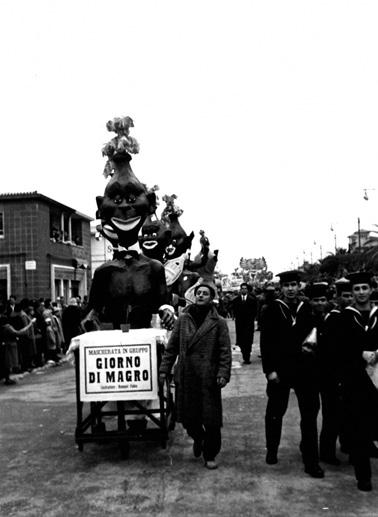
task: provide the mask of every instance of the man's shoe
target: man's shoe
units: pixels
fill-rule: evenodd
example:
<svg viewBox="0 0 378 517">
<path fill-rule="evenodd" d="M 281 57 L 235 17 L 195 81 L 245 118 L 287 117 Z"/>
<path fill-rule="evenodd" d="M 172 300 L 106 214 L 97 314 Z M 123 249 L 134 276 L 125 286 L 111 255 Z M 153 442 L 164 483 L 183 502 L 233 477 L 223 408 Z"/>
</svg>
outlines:
<svg viewBox="0 0 378 517">
<path fill-rule="evenodd" d="M 317 464 L 315 464 L 313 465 L 305 466 L 305 473 L 309 474 L 311 477 L 318 478 L 323 478 L 324 476 L 324 472 L 322 468 Z"/>
<path fill-rule="evenodd" d="M 340 460 L 335 456 L 331 456 L 321 455 L 320 457 L 320 461 L 331 465 L 338 466 L 341 464 Z"/>
<path fill-rule="evenodd" d="M 358 480 L 357 484 L 357 488 L 362 491 L 371 491 L 372 489 L 372 485 L 370 479 L 366 479 L 368 480 Z"/>
<path fill-rule="evenodd" d="M 276 464 L 278 463 L 277 452 L 268 450 L 266 456 L 266 463 L 270 465 Z"/>
<path fill-rule="evenodd" d="M 202 441 L 198 440 L 200 441 L 194 441 L 193 446 L 193 453 L 194 457 L 198 458 L 201 456 L 203 448 Z"/>
<path fill-rule="evenodd" d="M 244 364 L 248 365 L 251 364 L 251 360 L 244 360 L 243 363 Z"/>
<path fill-rule="evenodd" d="M 218 468 L 218 467 L 217 463 L 213 460 L 207 460 L 209 461 L 205 461 L 205 467 L 210 470 L 213 470 Z"/>
</svg>

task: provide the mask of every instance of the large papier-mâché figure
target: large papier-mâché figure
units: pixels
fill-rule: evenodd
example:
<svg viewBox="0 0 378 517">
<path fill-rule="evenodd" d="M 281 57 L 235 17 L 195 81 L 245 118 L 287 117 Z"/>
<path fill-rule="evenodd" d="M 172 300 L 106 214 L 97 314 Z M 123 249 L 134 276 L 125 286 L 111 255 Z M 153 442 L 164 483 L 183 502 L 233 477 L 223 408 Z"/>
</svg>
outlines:
<svg viewBox="0 0 378 517">
<path fill-rule="evenodd" d="M 107 128 L 118 133 L 103 149 L 103 153 L 108 159 L 105 169 L 105 176 L 110 178 L 102 197 L 97 197 L 98 213 L 101 223 L 99 230 L 116 248 L 113 260 L 106 262 L 95 271 L 89 297 L 89 313 L 83 323 L 92 321 L 97 329 L 100 322 L 111 322 L 114 328 L 120 328 L 121 324 L 129 323 L 131 328 L 150 328 L 152 314 L 159 312 L 164 327 L 170 328 L 174 320 L 172 308 L 166 306 L 168 298 L 164 269 L 159 261 L 146 257 L 138 252 L 138 234 L 147 217 L 156 211 L 156 196 L 154 191 L 148 191 L 145 185 L 139 181 L 131 169 L 129 152 L 138 153 L 139 146 L 134 138 L 129 135 L 129 128 L 134 126 L 131 118 L 114 119 L 107 124 Z"/>
<path fill-rule="evenodd" d="M 166 249 L 170 242 L 171 238 L 171 230 L 157 218 L 154 219 L 149 215 L 142 227 L 141 234 L 138 238 L 140 247 L 143 254 L 148 257 L 158 260 L 163 264 L 165 260 Z"/>
<path fill-rule="evenodd" d="M 196 273 L 198 276 L 197 281 L 190 286 L 185 292 L 184 297 L 187 304 L 195 303 L 195 297 L 194 293 L 196 286 L 202 283 L 207 283 L 215 286 L 214 272 L 218 259 L 218 250 L 210 251 L 210 241 L 206 236 L 204 231 L 200 229 L 200 243 L 201 247 L 200 251 L 196 256 L 193 261 L 189 260 L 186 264 L 186 270 L 192 274 Z"/>
<path fill-rule="evenodd" d="M 168 288 L 172 291 L 174 285 L 179 279 L 182 274 L 187 257 L 187 252 L 190 248 L 194 236 L 193 232 L 188 236 L 178 220 L 184 211 L 175 204 L 175 200 L 178 197 L 174 194 L 170 196 L 164 196 L 163 199 L 166 204 L 166 206 L 161 215 L 161 220 L 169 229 L 171 233 L 171 237 L 168 245 L 165 250 L 165 255 L 164 264 L 166 280 Z"/>
</svg>

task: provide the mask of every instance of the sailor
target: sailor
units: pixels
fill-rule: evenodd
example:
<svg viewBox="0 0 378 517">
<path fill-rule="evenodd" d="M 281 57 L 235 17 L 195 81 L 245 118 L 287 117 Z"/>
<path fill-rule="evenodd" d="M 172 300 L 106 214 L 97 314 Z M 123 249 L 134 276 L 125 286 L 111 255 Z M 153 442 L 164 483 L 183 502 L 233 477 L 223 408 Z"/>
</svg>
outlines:
<svg viewBox="0 0 378 517">
<path fill-rule="evenodd" d="M 301 449 L 305 472 L 316 478 L 324 478 L 324 471 L 319 465 L 317 422 L 317 417 L 320 405 L 318 387 L 313 381 L 314 373 L 312 364 L 303 348 L 303 344 L 313 328 L 313 319 L 311 306 L 307 300 L 300 300 L 300 271 L 288 271 L 279 274 L 282 296 L 271 303 L 264 312 L 261 324 L 261 349 L 263 370 L 267 379 L 267 393 L 268 399 L 265 418 L 266 440 L 267 449 L 266 460 L 267 464 L 274 464 L 278 462 L 277 454 L 281 436 L 282 421 L 288 405 L 290 390 L 294 389 L 298 402 L 301 418 Z"/>
<path fill-rule="evenodd" d="M 376 448 L 373 443 L 377 424 L 378 406 L 378 391 L 372 374 L 376 371 L 378 358 L 378 308 L 371 303 L 370 298 L 373 291 L 373 282 L 370 274 L 366 272 L 357 272 L 347 276 L 352 285 L 353 303 L 343 311 L 341 321 L 341 331 L 343 347 L 340 356 L 343 394 L 346 406 L 348 435 L 351 462 L 354 468 L 358 489 L 364 491 L 372 491 L 370 456 L 376 456 Z"/>
</svg>

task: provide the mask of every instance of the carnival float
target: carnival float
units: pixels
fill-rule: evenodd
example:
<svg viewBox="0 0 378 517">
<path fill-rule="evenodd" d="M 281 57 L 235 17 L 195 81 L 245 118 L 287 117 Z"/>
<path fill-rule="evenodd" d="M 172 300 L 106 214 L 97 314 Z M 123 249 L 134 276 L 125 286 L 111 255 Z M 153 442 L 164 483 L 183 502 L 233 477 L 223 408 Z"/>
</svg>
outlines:
<svg viewBox="0 0 378 517">
<path fill-rule="evenodd" d="M 75 358 L 77 415 L 75 439 L 80 451 L 87 442 L 118 441 L 123 456 L 128 457 L 130 440 L 158 440 L 165 448 L 169 430 L 174 427 L 174 402 L 173 387 L 169 379 L 163 386 L 158 384 L 158 370 L 160 359 L 176 316 L 192 299 L 194 287 L 201 281 L 212 282 L 218 251 L 211 253 L 209 241 L 201 229 L 200 239 L 201 251 L 192 261 L 189 256 L 194 235 L 193 231 L 188 235 L 178 220 L 184 211 L 177 206 L 175 194 L 162 196 L 165 206 L 159 218 L 157 214 L 158 201 L 156 184 L 150 189 L 136 177 L 130 165 L 132 154 L 139 153 L 139 144 L 129 131 L 135 126 L 130 116 L 110 120 L 105 127 L 116 135 L 103 147 L 102 152 L 106 159 L 104 174 L 107 181 L 103 195 L 96 198 L 97 206 L 98 232 L 113 246 L 113 258 L 97 268 L 94 273 L 88 301 L 88 313 L 82 323 L 84 333 L 72 340 L 69 351 Z"/>
</svg>

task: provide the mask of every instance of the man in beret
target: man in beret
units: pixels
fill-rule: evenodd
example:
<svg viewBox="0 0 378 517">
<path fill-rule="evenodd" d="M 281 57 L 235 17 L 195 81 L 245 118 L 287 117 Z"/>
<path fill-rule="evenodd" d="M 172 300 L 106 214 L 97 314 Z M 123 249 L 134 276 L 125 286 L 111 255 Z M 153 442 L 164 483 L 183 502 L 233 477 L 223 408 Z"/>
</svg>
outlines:
<svg viewBox="0 0 378 517">
<path fill-rule="evenodd" d="M 159 369 L 160 384 L 164 383 L 178 357 L 174 372 L 176 392 L 177 421 L 182 423 L 188 434 L 194 440 L 193 447 L 193 453 L 195 457 L 200 457 L 202 453 L 205 461 L 205 467 L 211 470 L 218 468 L 215 459 L 221 448 L 222 407 L 221 390 L 229 381 L 231 373 L 231 348 L 228 328 L 226 322 L 218 313 L 213 304 L 216 293 L 215 286 L 209 283 L 200 283 L 194 288 L 195 303 L 189 305 L 176 321 Z"/>
<path fill-rule="evenodd" d="M 278 460 L 277 456 L 281 435 L 283 417 L 287 409 L 290 391 L 293 388 L 297 397 L 301 418 L 301 449 L 305 472 L 314 477 L 319 478 L 323 477 L 324 473 L 319 464 L 317 425 L 317 417 L 319 410 L 319 392 L 308 370 L 308 358 L 303 349 L 303 345 L 313 328 L 313 320 L 312 309 L 308 301 L 300 301 L 299 297 L 300 283 L 300 274 L 297 270 L 279 273 L 282 296 L 271 303 L 264 312 L 261 323 L 261 349 L 263 370 L 267 379 L 267 393 L 268 399 L 265 418 L 266 441 L 267 447 L 266 463 L 275 464 Z"/>
<path fill-rule="evenodd" d="M 378 309 L 370 303 L 370 299 L 373 289 L 372 279 L 370 274 L 366 272 L 357 272 L 348 276 L 352 286 L 353 304 L 343 311 L 341 321 L 341 331 L 343 347 L 340 357 L 341 361 L 342 388 L 347 412 L 347 424 L 350 458 L 354 468 L 358 489 L 364 491 L 372 491 L 370 456 L 377 456 L 377 450 L 373 442 L 377 428 L 378 402 L 378 390 L 367 370 L 376 368 L 378 360 Z"/>
</svg>

